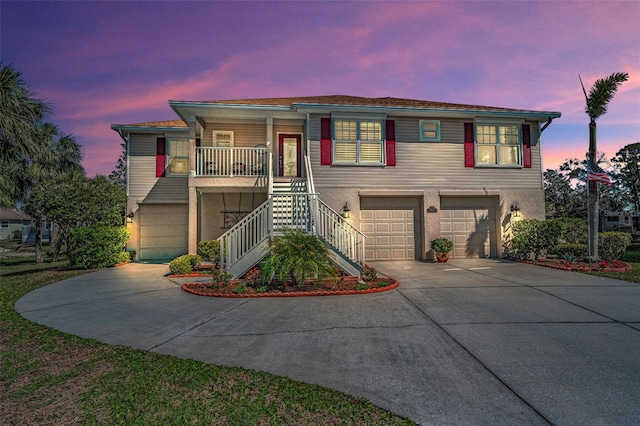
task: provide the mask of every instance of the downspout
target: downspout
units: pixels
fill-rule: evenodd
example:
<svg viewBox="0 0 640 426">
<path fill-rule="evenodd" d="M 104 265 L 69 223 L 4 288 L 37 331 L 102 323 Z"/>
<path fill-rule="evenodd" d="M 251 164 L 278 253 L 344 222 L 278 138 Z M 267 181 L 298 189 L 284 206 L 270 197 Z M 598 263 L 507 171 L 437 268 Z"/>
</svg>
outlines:
<svg viewBox="0 0 640 426">
<path fill-rule="evenodd" d="M 553 120 L 553 118 L 549 118 L 547 121 L 540 130 L 540 134 L 550 125 Z"/>
<path fill-rule="evenodd" d="M 541 136 L 544 130 L 552 123 L 553 119 L 553 118 L 549 117 L 547 121 L 540 129 L 538 140 L 541 146 Z M 541 189 L 544 189 L 544 166 L 542 163 L 542 147 L 540 146 L 541 168 Z M 545 209 L 545 218 L 546 216 L 546 207 Z"/>
</svg>

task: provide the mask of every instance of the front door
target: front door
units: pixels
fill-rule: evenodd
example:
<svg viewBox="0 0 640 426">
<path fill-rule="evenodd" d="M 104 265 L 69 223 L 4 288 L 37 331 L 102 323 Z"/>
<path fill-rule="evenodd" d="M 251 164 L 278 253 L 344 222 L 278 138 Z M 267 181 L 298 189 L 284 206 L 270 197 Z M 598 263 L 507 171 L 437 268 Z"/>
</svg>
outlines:
<svg viewBox="0 0 640 426">
<path fill-rule="evenodd" d="M 279 134 L 279 176 L 296 177 L 301 177 L 302 150 L 301 137 L 299 134 Z"/>
</svg>

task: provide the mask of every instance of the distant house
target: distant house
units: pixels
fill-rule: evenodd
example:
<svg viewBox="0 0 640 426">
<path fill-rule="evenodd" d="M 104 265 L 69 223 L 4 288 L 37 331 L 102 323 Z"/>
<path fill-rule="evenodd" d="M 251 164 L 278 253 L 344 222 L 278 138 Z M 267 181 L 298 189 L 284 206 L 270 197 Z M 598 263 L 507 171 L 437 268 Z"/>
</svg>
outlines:
<svg viewBox="0 0 640 426">
<path fill-rule="evenodd" d="M 640 229 L 640 216 L 633 212 L 611 212 L 603 217 L 602 229 L 605 231 L 618 231 L 632 233 L 638 232 Z"/>
<path fill-rule="evenodd" d="M 31 219 L 29 215 L 14 209 L 0 209 L 0 239 L 13 239 L 15 235 L 22 236 L 23 228 L 29 226 Z"/>
<path fill-rule="evenodd" d="M 264 256 L 267 239 L 283 227 L 296 227 L 315 234 L 327 242 L 338 265 L 356 273 L 367 260 L 428 259 L 431 239 L 442 235 L 454 241 L 453 257 L 501 257 L 503 235 L 514 217 L 545 219 L 540 134 L 561 113 L 394 98 L 366 98 L 350 96 L 303 97 L 202 101 L 168 101 L 178 120 L 111 125 L 127 144 L 130 249 L 135 249 L 142 260 L 169 258 L 185 253 L 195 253 L 200 240 L 220 239 L 226 248 L 222 266 L 237 277 Z"/>
</svg>

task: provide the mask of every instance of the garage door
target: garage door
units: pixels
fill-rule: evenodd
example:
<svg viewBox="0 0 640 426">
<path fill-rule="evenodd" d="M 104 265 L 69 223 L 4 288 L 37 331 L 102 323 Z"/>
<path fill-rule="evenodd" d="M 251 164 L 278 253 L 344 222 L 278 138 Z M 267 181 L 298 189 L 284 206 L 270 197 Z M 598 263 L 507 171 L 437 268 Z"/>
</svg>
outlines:
<svg viewBox="0 0 640 426">
<path fill-rule="evenodd" d="M 156 205 L 140 205 L 140 260 L 148 260 L 171 259 L 188 252 L 188 205 L 182 204 L 173 204 L 163 205 L 160 204 Z"/>
<path fill-rule="evenodd" d="M 419 240 L 420 230 L 420 219 L 416 212 L 420 210 L 416 207 L 419 203 L 418 199 L 368 199 L 362 198 L 361 205 L 360 227 L 367 237 L 365 244 L 365 260 L 413 260 L 419 257 L 421 250 L 416 247 Z"/>
<path fill-rule="evenodd" d="M 450 257 L 459 258 L 496 257 L 497 253 L 494 199 L 489 197 L 449 198 L 442 197 L 441 202 L 441 208 L 439 213 L 441 237 L 449 238 L 454 244 L 454 248 Z"/>
</svg>

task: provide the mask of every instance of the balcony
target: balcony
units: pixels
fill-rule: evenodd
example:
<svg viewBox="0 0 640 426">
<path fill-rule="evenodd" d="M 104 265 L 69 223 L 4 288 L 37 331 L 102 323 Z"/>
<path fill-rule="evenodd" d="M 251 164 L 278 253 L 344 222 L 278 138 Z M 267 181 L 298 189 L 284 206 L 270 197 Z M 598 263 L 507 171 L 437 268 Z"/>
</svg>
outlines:
<svg viewBox="0 0 640 426">
<path fill-rule="evenodd" d="M 234 147 L 230 148 L 210 147 L 196 147 L 196 160 L 195 177 L 221 177 L 225 178 L 234 177 L 254 177 L 259 178 L 267 176 L 267 150 L 265 147 L 243 148 Z"/>
</svg>

